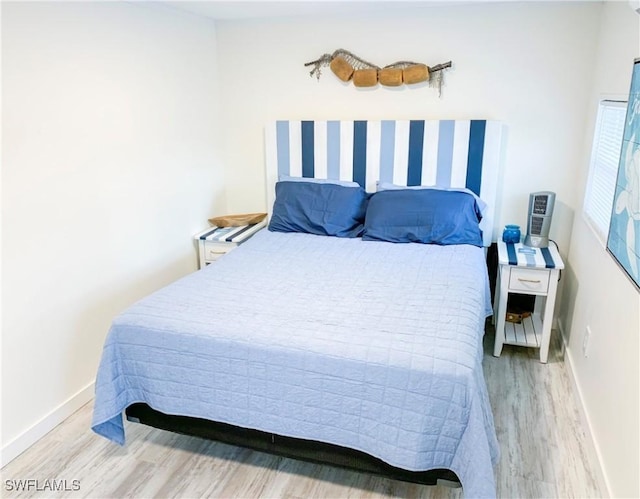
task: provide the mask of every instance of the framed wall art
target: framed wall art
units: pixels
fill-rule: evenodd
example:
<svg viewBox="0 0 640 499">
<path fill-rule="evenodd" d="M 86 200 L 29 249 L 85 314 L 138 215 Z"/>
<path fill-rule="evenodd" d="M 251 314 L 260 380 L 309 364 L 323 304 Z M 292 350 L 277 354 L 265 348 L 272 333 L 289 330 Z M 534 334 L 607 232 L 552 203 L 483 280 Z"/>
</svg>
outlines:
<svg viewBox="0 0 640 499">
<path fill-rule="evenodd" d="M 640 57 L 634 61 L 631 84 L 616 183 L 607 244 L 607 249 L 640 291 Z"/>
</svg>

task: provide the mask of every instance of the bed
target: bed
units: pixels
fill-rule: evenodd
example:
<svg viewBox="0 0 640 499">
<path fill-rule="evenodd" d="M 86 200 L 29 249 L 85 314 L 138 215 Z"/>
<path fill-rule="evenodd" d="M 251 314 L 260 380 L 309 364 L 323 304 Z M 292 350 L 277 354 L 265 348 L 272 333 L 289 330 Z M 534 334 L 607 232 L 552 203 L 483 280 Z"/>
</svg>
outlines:
<svg viewBox="0 0 640 499">
<path fill-rule="evenodd" d="M 270 230 L 263 230 L 219 261 L 148 296 L 115 318 L 106 340 L 96 382 L 96 398 L 92 428 L 97 433 L 120 444 L 125 444 L 123 416 L 162 428 L 249 445 L 259 449 L 348 466 L 423 483 L 433 483 L 437 477 L 460 481 L 467 497 L 495 497 L 493 469 L 499 453 L 481 362 L 485 318 L 492 313 L 484 249 L 491 241 L 500 151 L 501 124 L 487 121 L 281 121 L 268 124 L 265 137 Z M 423 222 L 406 233 L 406 224 L 431 202 L 430 221 L 455 211 L 456 229 L 422 232 Z M 482 232 L 474 215 L 482 214 Z M 438 189 L 421 189 L 420 185 L 437 185 Z"/>
</svg>

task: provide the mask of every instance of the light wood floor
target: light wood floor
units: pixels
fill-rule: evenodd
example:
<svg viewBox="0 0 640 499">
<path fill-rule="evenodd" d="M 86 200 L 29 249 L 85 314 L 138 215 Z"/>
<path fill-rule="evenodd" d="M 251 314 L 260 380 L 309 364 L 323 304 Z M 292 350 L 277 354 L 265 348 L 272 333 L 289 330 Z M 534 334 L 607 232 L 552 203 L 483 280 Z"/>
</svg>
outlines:
<svg viewBox="0 0 640 499">
<path fill-rule="evenodd" d="M 462 490 L 439 486 L 430 487 L 379 478 L 365 474 L 278 457 L 227 445 L 174 434 L 131 423 L 127 427 L 127 444 L 123 449 L 92 433 L 90 427 L 92 405 L 88 404 L 2 470 L 1 497 L 133 497 L 137 498 L 158 497 L 298 498 L 321 497 L 386 497 L 463 498 Z M 535 350 L 506 346 L 500 359 L 492 357 L 493 332 L 486 334 L 484 367 L 493 409 L 498 439 L 501 447 L 501 459 L 496 469 L 497 495 L 502 498 L 571 498 L 604 497 L 594 478 L 594 463 L 589 462 L 586 448 L 585 435 L 557 340 L 558 334 L 554 331 L 555 340 L 546 366 L 538 362 Z M 80 491 L 19 493 L 7 490 L 7 480 L 37 479 L 41 485 L 46 479 L 66 480 L 69 489 L 74 479 L 79 481 Z"/>
</svg>

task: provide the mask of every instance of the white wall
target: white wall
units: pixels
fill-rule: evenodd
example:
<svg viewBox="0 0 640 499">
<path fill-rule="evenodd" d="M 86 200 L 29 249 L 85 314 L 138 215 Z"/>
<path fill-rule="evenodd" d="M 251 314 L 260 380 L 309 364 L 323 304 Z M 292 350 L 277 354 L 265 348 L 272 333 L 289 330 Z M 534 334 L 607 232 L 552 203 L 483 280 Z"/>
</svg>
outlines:
<svg viewBox="0 0 640 499">
<path fill-rule="evenodd" d="M 604 248 L 581 215 L 576 215 L 574 223 L 565 281 L 564 306 L 561 315 L 567 348 L 567 358 L 578 386 L 610 491 L 613 497 L 640 497 L 640 485 L 638 481 L 640 428 L 640 295 Z M 593 84 L 588 103 L 589 114 L 582 149 L 582 157 L 576 169 L 576 214 L 581 212 L 591 150 L 598 100 L 604 97 L 628 96 L 634 58 L 640 56 L 640 16 L 632 11 L 627 2 L 607 2 L 603 8 L 593 68 Z M 582 348 L 585 330 L 588 325 L 592 332 L 588 347 L 588 357 L 584 357 Z"/>
<path fill-rule="evenodd" d="M 192 235 L 207 225 L 207 218 L 224 210 L 224 175 L 218 152 L 218 106 L 216 36 L 213 22 L 175 11 L 129 3 L 12 3 L 2 2 L 2 312 L 2 449 L 5 463 L 81 401 L 93 395 L 92 386 L 104 340 L 113 316 L 137 299 L 196 268 L 196 253 Z"/>
<path fill-rule="evenodd" d="M 309 18 L 218 22 L 219 56 L 224 117 L 229 211 L 265 210 L 262 138 L 264 122 L 276 119 L 362 119 L 398 118 L 455 119 L 483 118 L 501 120 L 508 126 L 507 146 L 500 227 L 507 223 L 525 224 L 529 192 L 548 189 L 558 193 L 558 203 L 551 233 L 563 251 L 567 250 L 573 215 L 567 207 L 574 197 L 573 168 L 581 155 L 575 144 L 582 141 L 586 109 L 584 105 L 589 94 L 595 41 L 601 4 L 541 2 L 445 6 L 404 5 L 385 13 L 363 11 L 359 17 Z M 393 88 L 357 89 L 351 84 L 343 84 L 326 68 L 318 83 L 303 64 L 342 47 L 380 65 L 409 59 L 433 65 L 452 60 L 455 67 L 447 72 L 441 100 L 432 88 Z"/>
</svg>

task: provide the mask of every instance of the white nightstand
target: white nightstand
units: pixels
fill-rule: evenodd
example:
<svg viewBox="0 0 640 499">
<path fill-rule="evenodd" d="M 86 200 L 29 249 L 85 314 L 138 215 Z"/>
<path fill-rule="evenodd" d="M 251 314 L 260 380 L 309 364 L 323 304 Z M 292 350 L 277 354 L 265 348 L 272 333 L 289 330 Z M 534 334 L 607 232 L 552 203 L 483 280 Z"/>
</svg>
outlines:
<svg viewBox="0 0 640 499">
<path fill-rule="evenodd" d="M 494 348 L 494 356 L 500 356 L 504 344 L 540 348 L 540 360 L 543 364 L 547 362 L 554 307 L 560 270 L 565 266 L 554 244 L 545 249 L 530 248 L 520 243 L 508 244 L 498 241 L 498 278 L 496 284 L 494 303 L 494 319 L 496 323 L 496 332 Z M 536 296 L 532 315 L 522 319 L 521 323 L 506 322 L 508 295 L 514 293 Z"/>
<path fill-rule="evenodd" d="M 228 253 L 247 240 L 266 225 L 266 219 L 256 224 L 238 227 L 230 227 L 224 228 L 210 227 L 194 236 L 198 243 L 199 261 L 199 268 L 201 269 Z"/>
</svg>

